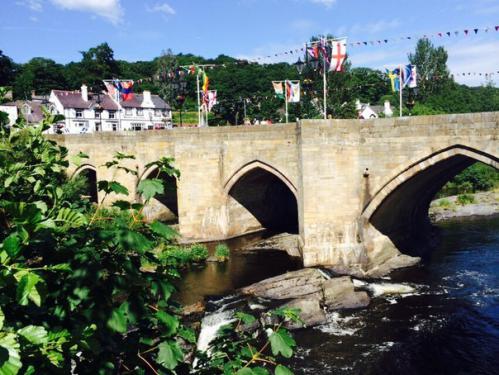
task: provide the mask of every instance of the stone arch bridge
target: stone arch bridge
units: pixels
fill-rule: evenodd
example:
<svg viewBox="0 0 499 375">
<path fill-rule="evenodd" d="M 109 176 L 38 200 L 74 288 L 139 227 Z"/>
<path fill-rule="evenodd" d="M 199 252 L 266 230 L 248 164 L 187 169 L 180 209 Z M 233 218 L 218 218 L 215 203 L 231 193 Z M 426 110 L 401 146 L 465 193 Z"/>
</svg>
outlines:
<svg viewBox="0 0 499 375">
<path fill-rule="evenodd" d="M 93 180 L 111 179 L 110 171 L 102 166 L 117 151 L 135 155 L 136 160 L 127 161 L 129 167 L 138 169 L 140 178 L 129 175 L 116 176 L 131 192 L 130 199 L 134 199 L 138 180 L 158 174 L 145 168 L 146 164 L 164 156 L 174 157 L 182 176 L 177 180 L 171 178 L 167 181 L 172 189 L 160 198 L 161 215 L 178 220 L 179 230 L 184 240 L 221 240 L 266 228 L 297 233 L 304 265 L 332 265 L 368 272 L 400 259 L 400 253 L 416 254 L 428 240 L 429 227 L 428 210 L 432 197 L 452 177 L 477 160 L 499 168 L 499 112 L 412 117 L 366 120 L 305 120 L 294 124 L 180 129 L 131 133 L 108 133 L 56 136 L 51 137 L 69 149 L 70 155 L 81 151 L 91 156 L 87 164 L 70 170 L 70 174 L 85 173 Z"/>
</svg>

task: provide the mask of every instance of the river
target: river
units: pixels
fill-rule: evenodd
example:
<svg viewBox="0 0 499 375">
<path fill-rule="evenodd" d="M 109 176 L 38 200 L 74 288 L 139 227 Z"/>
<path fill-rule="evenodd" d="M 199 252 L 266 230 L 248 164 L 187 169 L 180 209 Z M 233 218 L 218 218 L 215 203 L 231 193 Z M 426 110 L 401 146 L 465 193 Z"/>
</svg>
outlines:
<svg viewBox="0 0 499 375">
<path fill-rule="evenodd" d="M 442 233 L 442 242 L 421 265 L 392 273 L 389 279 L 382 282 L 405 284 L 414 287 L 414 292 L 399 296 L 383 295 L 373 299 L 371 305 L 365 309 L 330 313 L 328 323 L 318 327 L 294 332 L 299 348 L 289 365 L 298 374 L 499 374 L 499 217 L 461 220 L 438 224 Z M 297 263 L 281 253 L 268 251 L 250 254 L 242 254 L 234 252 L 229 263 L 224 265 L 212 264 L 190 270 L 184 277 L 181 287 L 184 291 L 180 299 L 184 302 L 194 302 L 202 296 L 227 294 L 242 286 L 298 267 Z"/>
</svg>

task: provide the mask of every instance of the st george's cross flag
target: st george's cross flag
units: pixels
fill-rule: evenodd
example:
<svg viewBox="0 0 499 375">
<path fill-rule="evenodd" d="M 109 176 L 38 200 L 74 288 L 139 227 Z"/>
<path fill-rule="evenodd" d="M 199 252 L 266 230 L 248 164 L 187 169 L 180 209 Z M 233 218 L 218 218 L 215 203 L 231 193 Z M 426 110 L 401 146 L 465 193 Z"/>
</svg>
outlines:
<svg viewBox="0 0 499 375">
<path fill-rule="evenodd" d="M 332 46 L 331 53 L 331 59 L 329 69 L 329 71 L 338 71 L 336 72 L 342 71 L 342 67 L 344 62 L 346 58 L 346 39 L 342 39 L 340 40 L 335 40 L 331 42 Z"/>
</svg>

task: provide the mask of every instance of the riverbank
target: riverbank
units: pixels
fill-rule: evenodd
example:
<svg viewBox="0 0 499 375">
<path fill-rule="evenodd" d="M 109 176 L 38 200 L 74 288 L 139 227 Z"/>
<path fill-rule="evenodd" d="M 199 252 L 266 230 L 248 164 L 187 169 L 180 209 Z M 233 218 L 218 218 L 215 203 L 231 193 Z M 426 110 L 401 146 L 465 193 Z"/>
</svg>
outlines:
<svg viewBox="0 0 499 375">
<path fill-rule="evenodd" d="M 496 191 L 482 192 L 471 194 L 452 196 L 442 198 L 434 200 L 430 205 L 429 214 L 431 221 L 435 223 L 455 218 L 475 216 L 484 216 L 499 215 L 499 190 Z"/>
</svg>

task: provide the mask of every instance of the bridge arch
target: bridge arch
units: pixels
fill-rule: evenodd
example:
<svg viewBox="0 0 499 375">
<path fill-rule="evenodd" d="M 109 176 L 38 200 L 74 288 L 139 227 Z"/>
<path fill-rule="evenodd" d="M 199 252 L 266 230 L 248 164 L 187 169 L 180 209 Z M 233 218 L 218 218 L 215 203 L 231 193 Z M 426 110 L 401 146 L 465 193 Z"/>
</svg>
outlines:
<svg viewBox="0 0 499 375">
<path fill-rule="evenodd" d="M 264 229 L 274 232 L 281 232 L 298 233 L 298 209 L 297 190 L 293 183 L 281 172 L 272 166 L 259 160 L 255 160 L 240 167 L 223 185 L 226 194 L 229 219 L 229 236 L 233 236 Z"/>
<path fill-rule="evenodd" d="M 499 160 L 496 156 L 462 145 L 454 145 L 427 156 L 399 169 L 373 196 L 363 209 L 362 220 L 367 221 L 392 240 L 400 251 L 413 255 L 419 255 L 425 252 L 432 239 L 432 227 L 428 215 L 429 206 L 436 193 L 450 180 L 461 171 L 478 161 L 499 169 Z"/>
<path fill-rule="evenodd" d="M 93 203 L 98 203 L 98 198 L 97 175 L 97 171 L 96 167 L 90 164 L 83 164 L 76 169 L 71 176 L 70 179 L 74 179 L 78 176 L 82 176 L 86 179 L 87 183 L 86 192 L 85 196 Z"/>
<path fill-rule="evenodd" d="M 173 224 L 178 223 L 179 212 L 178 203 L 177 187 L 178 183 L 177 178 L 160 171 L 156 166 L 151 166 L 142 173 L 138 180 L 137 185 L 143 180 L 151 178 L 157 178 L 163 181 L 165 190 L 163 194 L 157 196 L 145 207 L 143 213 L 149 220 L 156 219 Z"/>
</svg>

